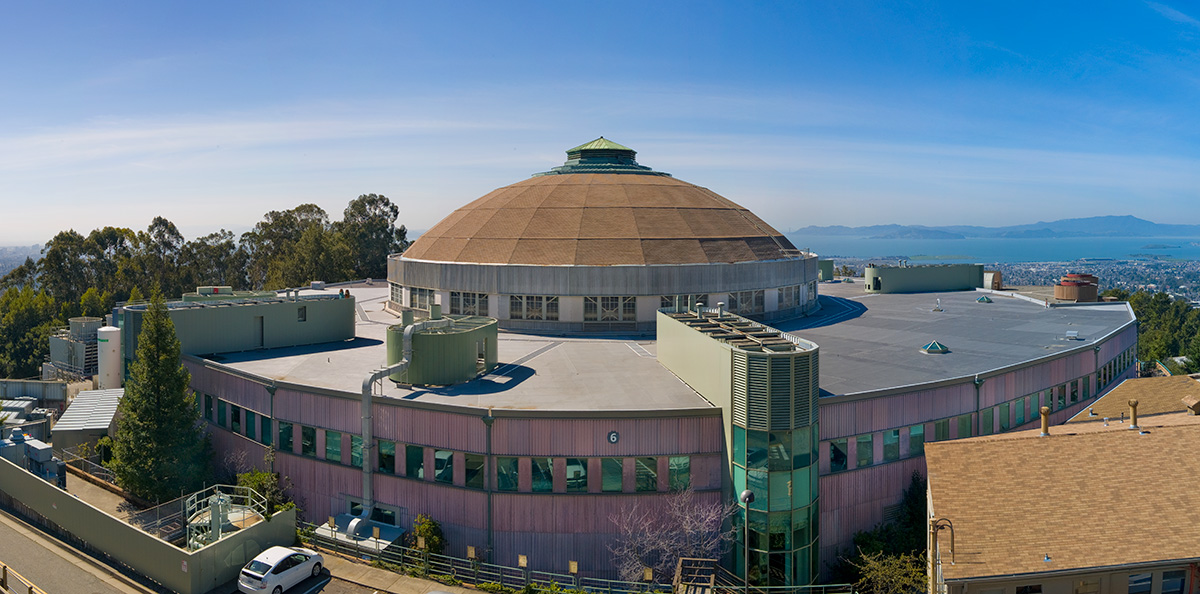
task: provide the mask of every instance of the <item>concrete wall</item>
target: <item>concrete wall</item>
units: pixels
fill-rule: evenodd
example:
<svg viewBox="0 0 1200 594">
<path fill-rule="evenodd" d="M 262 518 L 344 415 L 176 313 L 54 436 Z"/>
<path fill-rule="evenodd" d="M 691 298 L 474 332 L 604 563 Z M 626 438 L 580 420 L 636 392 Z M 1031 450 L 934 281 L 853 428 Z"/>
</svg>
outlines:
<svg viewBox="0 0 1200 594">
<path fill-rule="evenodd" d="M 949 265 L 893 266 L 868 266 L 864 271 L 864 286 L 867 293 L 899 293 L 968 290 L 983 286 L 983 266 L 975 264 L 947 264 Z"/>
<path fill-rule="evenodd" d="M 293 544 L 295 537 L 295 511 L 291 510 L 276 514 L 271 521 L 258 523 L 218 542 L 193 552 L 188 552 L 113 517 L 68 493 L 34 476 L 6 460 L 0 459 L 0 489 L 33 511 L 139 573 L 172 590 L 184 594 L 204 594 L 236 577 L 242 567 L 260 552 L 271 546 Z"/>
<path fill-rule="evenodd" d="M 171 308 L 169 312 L 184 353 L 206 354 L 323 343 L 354 338 L 355 299 L 318 298 L 295 301 L 279 301 L 257 304 L 231 304 L 227 306 L 206 306 Z M 125 321 L 122 327 L 122 340 L 125 360 L 132 360 L 135 355 L 144 309 L 123 309 Z M 304 322 L 298 319 L 299 308 L 305 308 Z"/>
</svg>

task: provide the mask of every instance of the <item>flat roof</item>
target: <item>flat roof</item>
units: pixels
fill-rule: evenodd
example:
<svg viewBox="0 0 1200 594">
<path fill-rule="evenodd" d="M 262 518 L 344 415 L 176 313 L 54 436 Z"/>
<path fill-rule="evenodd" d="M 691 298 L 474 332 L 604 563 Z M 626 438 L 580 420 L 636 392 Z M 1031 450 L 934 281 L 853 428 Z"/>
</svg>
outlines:
<svg viewBox="0 0 1200 594">
<path fill-rule="evenodd" d="M 1049 437 L 1038 437 L 1039 430 L 925 444 L 932 514 L 953 521 L 956 564 L 950 564 L 950 534 L 943 532 L 939 544 L 943 574 L 948 581 L 1031 574 L 1030 583 L 1036 583 L 1038 573 L 1200 558 L 1200 507 L 1193 505 L 1194 483 L 1187 478 L 1200 475 L 1200 459 L 1193 454 L 1200 435 L 1200 417 L 1174 413 L 1155 417 L 1153 422 L 1141 422 L 1143 431 L 1130 430 L 1125 423 L 1086 423 L 1052 427 Z M 996 497 L 999 492 L 1012 497 Z"/>
<path fill-rule="evenodd" d="M 1048 307 L 1001 293 L 957 291 L 903 294 L 865 294 L 861 281 L 852 283 L 819 283 L 821 311 L 809 317 L 771 325 L 777 328 L 819 344 L 822 395 L 854 394 L 974 375 L 1027 362 L 1057 353 L 1087 348 L 1135 318 L 1125 302 Z M 919 349 L 934 340 L 949 348 L 946 354 L 926 354 Z M 993 301 L 981 304 L 975 300 L 986 293 Z M 1067 340 L 1067 331 L 1078 332 L 1078 340 Z"/>
<path fill-rule="evenodd" d="M 770 326 L 819 345 L 822 395 L 855 394 L 974 375 L 1067 351 L 1090 348 L 1098 340 L 1133 320 L 1131 310 L 1123 303 L 1047 307 L 1003 294 L 990 294 L 993 303 L 976 303 L 979 292 L 968 291 L 913 294 L 864 294 L 862 284 L 822 283 L 819 289 L 822 308 L 815 315 Z M 657 342 L 647 337 L 608 338 L 542 336 L 501 332 L 497 344 L 499 365 L 491 375 L 463 384 L 442 388 L 409 389 L 385 380 L 383 396 L 415 401 L 477 407 L 573 411 L 696 409 L 712 405 L 656 361 Z M 400 320 L 384 308 L 389 292 L 386 284 L 358 285 L 349 289 L 356 299 L 356 338 L 351 341 L 210 356 L 213 361 L 271 379 L 359 394 L 363 378 L 386 363 L 386 329 Z M 936 340 L 950 348 L 946 354 L 925 354 L 920 347 Z M 302 296 L 336 295 L 342 285 L 320 291 L 304 290 Z M 1079 340 L 1067 340 L 1067 331 L 1078 332 Z M 934 311 L 940 298 L 941 311 Z"/>
<path fill-rule="evenodd" d="M 467 383 L 441 388 L 407 388 L 384 379 L 382 396 L 419 402 L 487 408 L 577 411 L 682 410 L 714 407 L 657 361 L 655 340 L 642 338 L 571 338 L 501 333 L 497 343 L 499 365 L 491 374 Z M 357 307 L 356 339 L 344 342 L 216 355 L 206 358 L 245 372 L 277 380 L 360 394 L 363 379 L 386 364 L 386 328 L 399 322 L 398 316 L 383 310 L 389 291 L 386 284 L 368 288 L 351 288 Z M 333 295 L 341 286 L 325 289 Z M 320 294 L 320 291 L 305 291 L 301 294 Z"/>
</svg>

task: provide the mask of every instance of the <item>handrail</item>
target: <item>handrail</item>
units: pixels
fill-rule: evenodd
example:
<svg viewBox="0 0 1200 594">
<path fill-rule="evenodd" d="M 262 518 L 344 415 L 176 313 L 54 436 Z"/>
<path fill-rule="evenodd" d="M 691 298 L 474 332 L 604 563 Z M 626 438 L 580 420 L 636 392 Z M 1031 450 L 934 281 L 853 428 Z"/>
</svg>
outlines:
<svg viewBox="0 0 1200 594">
<path fill-rule="evenodd" d="M 0 562 L 0 590 L 5 594 L 47 594 L 45 591 L 38 587 L 15 571 L 10 568 L 6 563 Z M 15 590 L 11 588 L 10 584 L 14 579 L 24 587 L 24 590 Z"/>
<path fill-rule="evenodd" d="M 316 524 L 298 522 L 298 527 L 304 539 L 312 546 L 336 552 L 352 555 L 356 558 L 398 567 L 397 572 L 414 570 L 432 579 L 442 576 L 472 584 L 491 583 L 519 590 L 528 585 L 565 590 L 575 589 L 597 594 L 670 594 L 676 590 L 672 583 L 632 582 L 579 576 L 496 564 L 478 560 L 431 553 L 420 549 L 404 546 L 398 542 L 366 545 L 364 540 L 357 542 L 320 533 Z M 803 586 L 750 586 L 750 594 L 854 594 L 853 586 L 848 584 Z M 711 594 L 746 594 L 742 579 L 721 567 Z"/>
</svg>

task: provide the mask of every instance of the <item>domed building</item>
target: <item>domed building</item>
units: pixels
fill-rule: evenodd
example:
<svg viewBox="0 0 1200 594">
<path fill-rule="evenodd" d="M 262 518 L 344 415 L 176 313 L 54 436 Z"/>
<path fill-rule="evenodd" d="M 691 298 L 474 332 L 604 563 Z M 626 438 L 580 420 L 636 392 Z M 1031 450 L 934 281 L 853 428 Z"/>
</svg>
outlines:
<svg viewBox="0 0 1200 594">
<path fill-rule="evenodd" d="M 777 320 L 802 316 L 816 306 L 817 257 L 796 249 L 786 237 L 745 208 L 709 190 L 636 163 L 634 150 L 602 138 L 568 150 L 566 164 L 497 190 L 461 207 L 418 238 L 405 253 L 389 257 L 390 306 L 428 311 L 430 304 L 440 303 L 448 313 L 482 315 L 498 318 L 502 329 L 535 332 L 653 332 L 657 309 L 678 304 L 725 302 L 728 310 L 759 320 Z"/>
</svg>

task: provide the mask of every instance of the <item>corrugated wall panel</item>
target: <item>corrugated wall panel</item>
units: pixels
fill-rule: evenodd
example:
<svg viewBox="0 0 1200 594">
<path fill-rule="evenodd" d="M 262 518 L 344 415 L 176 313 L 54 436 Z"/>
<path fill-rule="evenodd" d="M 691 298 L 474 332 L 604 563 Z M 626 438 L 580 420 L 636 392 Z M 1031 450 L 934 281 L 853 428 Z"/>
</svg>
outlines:
<svg viewBox="0 0 1200 594">
<path fill-rule="evenodd" d="M 406 286 L 505 294 L 539 294 L 573 296 L 608 295 L 660 295 L 719 292 L 777 287 L 780 278 L 801 279 L 794 284 L 804 284 L 817 278 L 815 257 L 803 259 L 737 263 L 733 264 L 627 266 L 572 266 L 566 267 L 515 265 L 501 266 L 392 260 L 389 264 L 389 282 Z"/>
</svg>

